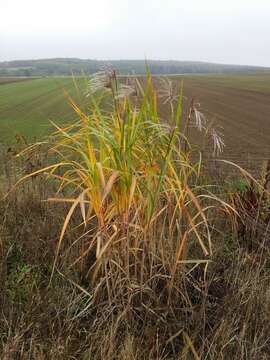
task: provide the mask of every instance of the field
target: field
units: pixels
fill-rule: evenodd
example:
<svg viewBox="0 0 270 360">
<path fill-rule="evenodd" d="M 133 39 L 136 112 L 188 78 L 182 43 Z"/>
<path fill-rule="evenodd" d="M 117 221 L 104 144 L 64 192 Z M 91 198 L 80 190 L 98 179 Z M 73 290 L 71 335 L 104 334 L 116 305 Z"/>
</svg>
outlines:
<svg viewBox="0 0 270 360">
<path fill-rule="evenodd" d="M 200 105 L 200 109 L 207 117 L 209 121 L 214 120 L 220 127 L 226 145 L 223 158 L 229 159 L 252 171 L 257 169 L 263 160 L 270 157 L 269 135 L 270 121 L 269 117 L 270 111 L 270 74 L 260 74 L 256 75 L 215 75 L 174 77 L 175 84 L 184 79 L 184 102 L 188 105 L 192 97 Z M 23 134 L 29 141 L 46 135 L 51 127 L 49 120 L 60 123 L 74 120 L 76 117 L 68 103 L 67 94 L 71 95 L 80 106 L 87 111 L 87 99 L 84 94 L 86 87 L 86 78 L 76 78 L 76 87 L 72 78 L 64 77 L 52 78 L 46 78 L 15 82 L 14 78 L 10 79 L 11 83 L 7 83 L 7 78 L 2 78 L 3 84 L 0 88 L 0 141 L 4 143 L 12 143 L 17 133 Z"/>
<path fill-rule="evenodd" d="M 185 80 L 184 91 L 188 98 L 194 97 L 196 101 L 201 104 L 201 111 L 205 114 L 209 120 L 215 120 L 220 127 L 224 135 L 224 139 L 226 146 L 223 158 L 224 157 L 233 161 L 242 166 L 246 167 L 250 170 L 255 170 L 262 161 L 270 158 L 269 134 L 270 126 L 270 105 L 269 101 L 270 95 L 270 74 L 266 75 L 232 76 L 213 76 L 188 78 Z"/>
<path fill-rule="evenodd" d="M 29 81 L 24 81 L 8 83 L 0 87 L 0 106 L 1 110 L 0 121 L 0 129 L 1 133 L 0 140 L 5 143 L 14 143 L 15 135 L 19 133 L 23 135 L 31 141 L 35 138 L 39 138 L 47 134 L 48 130 L 51 126 L 49 120 L 53 120 L 58 123 L 64 121 L 71 120 L 73 116 L 73 112 L 68 102 L 66 91 L 78 101 L 77 91 L 71 78 L 45 78 L 41 79 L 36 79 Z M 77 83 L 82 86 L 83 79 L 81 79 Z"/>
</svg>

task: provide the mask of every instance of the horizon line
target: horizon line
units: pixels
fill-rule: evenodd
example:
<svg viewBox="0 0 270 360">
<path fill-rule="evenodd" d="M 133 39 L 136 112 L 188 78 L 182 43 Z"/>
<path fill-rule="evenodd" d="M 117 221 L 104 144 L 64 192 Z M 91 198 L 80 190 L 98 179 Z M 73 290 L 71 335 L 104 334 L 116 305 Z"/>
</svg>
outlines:
<svg viewBox="0 0 270 360">
<path fill-rule="evenodd" d="M 156 62 L 167 62 L 190 63 L 194 63 L 207 64 L 225 66 L 232 66 L 262 68 L 270 68 L 270 66 L 260 65 L 241 64 L 231 63 L 214 62 L 210 61 L 202 60 L 188 60 L 166 59 L 157 59 L 151 58 L 147 59 L 139 58 L 135 58 L 131 59 L 125 58 L 104 59 L 100 58 L 93 58 L 71 57 L 41 57 L 39 58 L 30 58 L 24 59 L 20 58 L 9 60 L 0 60 L 0 64 L 3 63 L 19 62 L 26 61 L 33 61 L 56 60 L 73 60 L 90 61 L 105 62 L 128 61 L 126 62 L 133 61 Z"/>
</svg>

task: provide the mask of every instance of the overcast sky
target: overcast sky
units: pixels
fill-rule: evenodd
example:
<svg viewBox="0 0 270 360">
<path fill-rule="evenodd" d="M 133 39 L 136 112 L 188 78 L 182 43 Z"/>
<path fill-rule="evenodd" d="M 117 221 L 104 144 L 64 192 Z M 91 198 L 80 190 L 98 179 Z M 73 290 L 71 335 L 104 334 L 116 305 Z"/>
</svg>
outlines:
<svg viewBox="0 0 270 360">
<path fill-rule="evenodd" d="M 108 0 L 0 0 L 0 60 L 26 59 L 56 57 L 75 57 L 111 60 L 116 59 L 169 59 L 207 61 L 223 63 L 261 65 L 270 66 L 270 0 Z"/>
</svg>

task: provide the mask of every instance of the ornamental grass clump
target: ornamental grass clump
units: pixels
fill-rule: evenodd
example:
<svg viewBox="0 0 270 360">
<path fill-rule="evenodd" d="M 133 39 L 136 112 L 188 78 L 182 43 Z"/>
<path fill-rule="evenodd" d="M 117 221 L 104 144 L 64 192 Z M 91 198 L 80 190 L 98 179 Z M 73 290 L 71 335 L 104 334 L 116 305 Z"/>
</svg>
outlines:
<svg viewBox="0 0 270 360">
<path fill-rule="evenodd" d="M 202 158 L 192 162 L 190 154 L 193 150 L 182 130 L 182 86 L 178 94 L 170 95 L 169 100 L 171 107 L 170 121 L 166 122 L 160 118 L 157 103 L 159 98 L 149 73 L 145 84 L 135 79 L 122 85 L 114 70 L 108 69 L 91 77 L 87 91 L 90 111 L 84 114 L 71 98 L 70 102 L 80 120 L 63 128 L 55 124 L 56 131 L 52 136 L 50 142 L 55 163 L 37 171 L 32 174 L 46 172 L 49 177 L 60 184 L 57 194 L 48 200 L 67 204 L 69 208 L 57 243 L 52 274 L 60 269 L 63 262 L 68 262 L 69 270 L 76 272 L 79 268 L 86 284 L 91 284 L 93 302 L 102 299 L 112 304 L 121 303 L 127 309 L 138 307 L 138 301 L 152 311 L 161 306 L 179 302 L 179 297 L 186 305 L 190 300 L 184 297 L 181 286 L 185 272 L 192 272 L 198 265 L 206 268 L 213 251 L 212 235 L 218 212 L 229 213 L 232 209 L 209 191 L 210 187 L 203 185 L 201 170 L 202 166 Z M 71 219 L 81 217 L 79 228 L 83 233 L 67 244 L 65 240 L 66 233 L 71 229 Z"/>
</svg>

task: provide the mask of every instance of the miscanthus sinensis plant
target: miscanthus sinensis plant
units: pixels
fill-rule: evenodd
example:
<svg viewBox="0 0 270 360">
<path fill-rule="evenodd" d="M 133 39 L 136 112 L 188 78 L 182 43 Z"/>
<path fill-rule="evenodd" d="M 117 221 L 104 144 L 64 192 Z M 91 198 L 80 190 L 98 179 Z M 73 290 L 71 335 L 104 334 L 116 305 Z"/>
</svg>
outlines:
<svg viewBox="0 0 270 360">
<path fill-rule="evenodd" d="M 154 309 L 160 302 L 168 304 L 178 300 L 182 295 L 181 282 L 185 271 L 191 271 L 198 266 L 207 266 L 213 251 L 212 237 L 215 219 L 220 212 L 230 213 L 231 209 L 227 204 L 210 192 L 210 186 L 203 184 L 201 171 L 203 159 L 192 161 L 190 154 L 193 150 L 181 129 L 182 121 L 182 86 L 176 94 L 169 80 L 168 89 L 161 92 L 162 97 L 167 96 L 171 111 L 168 122 L 161 120 L 158 110 L 158 95 L 149 72 L 144 84 L 134 78 L 122 85 L 114 70 L 107 69 L 91 77 L 87 90 L 90 110 L 85 114 L 70 98 L 70 102 L 80 120 L 63 128 L 55 124 L 56 130 L 50 141 L 56 162 L 46 168 L 38 170 L 33 174 L 45 172 L 59 183 L 59 189 L 52 201 L 66 202 L 69 207 L 56 248 L 53 272 L 58 269 L 63 258 L 67 259 L 73 248 L 78 250 L 69 265 L 74 270 L 79 263 L 83 269 L 84 276 L 93 286 L 93 301 L 96 301 L 98 292 L 112 304 L 120 301 L 131 306 L 139 298 L 148 297 L 148 305 Z M 70 227 L 70 219 L 81 216 L 82 235 L 71 243 L 65 245 L 65 236 Z M 194 105 L 190 113 L 190 117 L 194 116 L 198 129 L 203 130 L 205 121 Z M 216 148 L 221 147 L 217 141 Z"/>
</svg>

